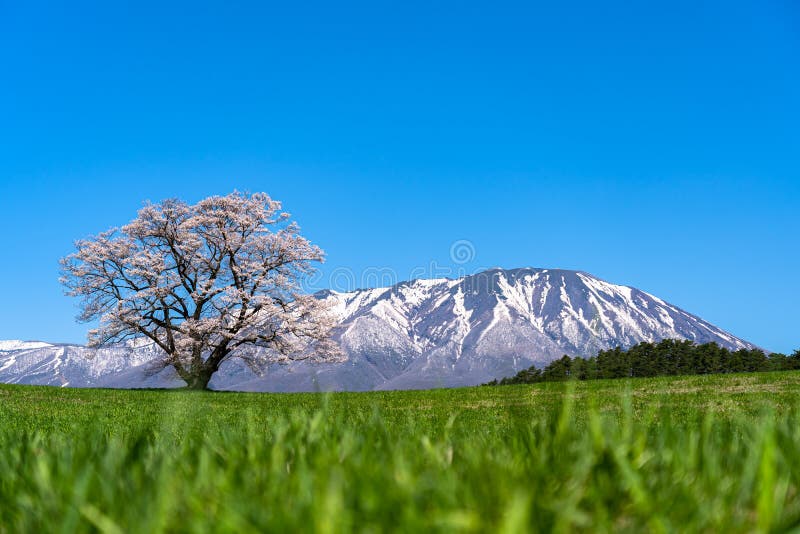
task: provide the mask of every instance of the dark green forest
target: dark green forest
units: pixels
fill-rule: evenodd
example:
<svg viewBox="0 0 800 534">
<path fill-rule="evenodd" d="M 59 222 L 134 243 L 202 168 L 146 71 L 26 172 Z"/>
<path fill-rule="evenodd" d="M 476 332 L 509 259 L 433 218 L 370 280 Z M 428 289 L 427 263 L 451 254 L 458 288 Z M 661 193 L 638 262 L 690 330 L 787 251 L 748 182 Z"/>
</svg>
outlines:
<svg viewBox="0 0 800 534">
<path fill-rule="evenodd" d="M 563 381 L 571 379 L 584 380 L 618 378 L 713 374 L 791 370 L 800 370 L 800 349 L 790 355 L 774 353 L 768 355 L 760 349 L 731 351 L 714 343 L 696 344 L 690 341 L 668 339 L 657 343 L 643 342 L 625 350 L 620 347 L 600 352 L 595 356 L 587 359 L 578 357 L 572 358 L 566 355 L 541 369 L 534 366 L 519 372 L 516 376 L 493 381 L 484 385 L 499 385 Z"/>
</svg>

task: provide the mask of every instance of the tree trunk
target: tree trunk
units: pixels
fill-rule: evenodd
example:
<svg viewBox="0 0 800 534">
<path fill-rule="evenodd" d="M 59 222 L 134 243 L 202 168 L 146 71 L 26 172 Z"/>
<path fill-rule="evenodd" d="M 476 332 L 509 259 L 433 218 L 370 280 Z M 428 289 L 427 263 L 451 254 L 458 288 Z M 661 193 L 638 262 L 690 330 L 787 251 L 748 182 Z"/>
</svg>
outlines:
<svg viewBox="0 0 800 534">
<path fill-rule="evenodd" d="M 179 375 L 187 384 L 186 389 L 195 390 L 208 390 L 208 385 L 212 376 L 216 373 L 225 357 L 230 353 L 225 344 L 217 347 L 207 359 L 203 361 L 198 356 L 194 363 L 188 369 L 175 364 L 175 367 Z"/>
<path fill-rule="evenodd" d="M 202 361 L 187 367 L 175 362 L 172 364 L 180 378 L 186 383 L 185 389 L 198 390 L 207 390 L 211 378 L 219 366 L 210 365 L 206 362 Z"/>
<path fill-rule="evenodd" d="M 205 366 L 200 367 L 202 368 L 191 371 L 187 376 L 182 378 L 187 384 L 186 389 L 195 390 L 208 390 L 208 383 L 215 372 Z"/>
</svg>

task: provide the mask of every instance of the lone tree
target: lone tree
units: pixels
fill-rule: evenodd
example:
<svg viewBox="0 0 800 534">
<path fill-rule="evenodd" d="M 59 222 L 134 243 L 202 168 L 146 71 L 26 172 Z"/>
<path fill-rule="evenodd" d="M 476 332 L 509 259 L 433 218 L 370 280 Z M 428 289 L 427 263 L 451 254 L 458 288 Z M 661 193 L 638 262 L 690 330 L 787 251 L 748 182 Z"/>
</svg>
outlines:
<svg viewBox="0 0 800 534">
<path fill-rule="evenodd" d="M 281 204 L 263 193 L 248 195 L 235 193 L 207 198 L 192 206 L 176 199 L 146 205 L 131 223 L 75 243 L 77 251 L 61 260 L 63 284 L 67 287 L 67 294 L 81 298 L 81 321 L 99 320 L 99 327 L 88 332 L 89 346 L 98 346 L 146 337 L 163 350 L 163 359 L 155 363 L 158 370 L 172 365 L 190 389 L 204 389 L 221 364 L 231 358 L 241 358 L 256 370 L 268 363 L 292 359 L 337 360 L 341 354 L 328 336 L 333 324 L 321 301 L 300 291 L 302 279 L 315 271 L 315 263 L 323 261 L 323 251 L 299 234 L 299 229 L 281 209 Z"/>
</svg>

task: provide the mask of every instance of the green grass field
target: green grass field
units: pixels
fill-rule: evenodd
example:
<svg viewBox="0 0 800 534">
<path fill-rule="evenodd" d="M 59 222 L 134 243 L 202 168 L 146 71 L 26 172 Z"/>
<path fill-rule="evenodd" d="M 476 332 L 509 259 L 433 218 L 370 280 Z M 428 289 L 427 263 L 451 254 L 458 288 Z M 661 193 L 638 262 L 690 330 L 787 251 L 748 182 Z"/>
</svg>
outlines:
<svg viewBox="0 0 800 534">
<path fill-rule="evenodd" d="M 339 532 L 534 531 L 704 531 L 725 532 L 788 531 L 800 523 L 800 372 L 559 383 L 436 391 L 314 395 L 87 390 L 0 386 L 0 532 L 245 532 L 254 530 Z"/>
</svg>

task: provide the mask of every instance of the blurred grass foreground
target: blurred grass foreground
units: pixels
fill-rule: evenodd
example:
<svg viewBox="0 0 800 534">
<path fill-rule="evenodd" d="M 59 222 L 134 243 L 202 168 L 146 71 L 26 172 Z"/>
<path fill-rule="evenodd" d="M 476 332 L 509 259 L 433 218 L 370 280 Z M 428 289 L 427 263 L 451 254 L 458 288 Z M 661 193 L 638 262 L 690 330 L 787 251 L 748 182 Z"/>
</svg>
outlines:
<svg viewBox="0 0 800 534">
<path fill-rule="evenodd" d="M 438 532 L 711 531 L 720 532 L 787 531 L 800 524 L 800 372 L 595 381 L 427 391 L 319 394 L 265 394 L 64 389 L 0 385 L 0 533 L 35 532 L 101 532 L 105 533 L 294 531 L 311 532 Z"/>
</svg>

